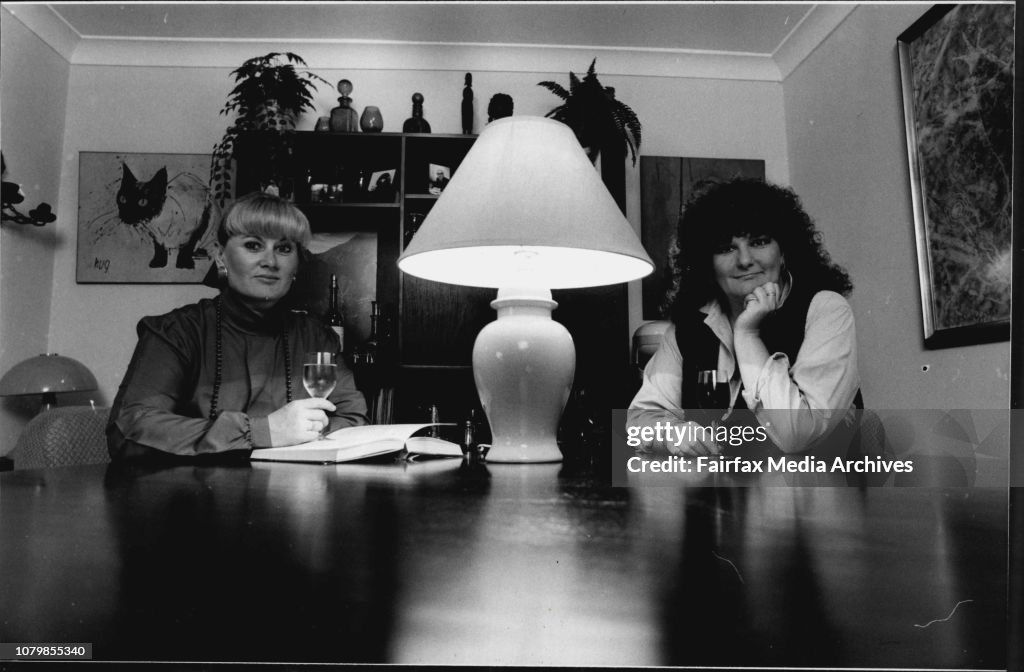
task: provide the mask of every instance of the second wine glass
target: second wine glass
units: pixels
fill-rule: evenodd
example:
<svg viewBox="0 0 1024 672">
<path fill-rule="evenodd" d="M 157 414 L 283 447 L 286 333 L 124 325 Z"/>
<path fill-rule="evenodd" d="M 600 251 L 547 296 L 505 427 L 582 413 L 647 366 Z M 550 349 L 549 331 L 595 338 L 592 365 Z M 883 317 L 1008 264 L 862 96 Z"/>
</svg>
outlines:
<svg viewBox="0 0 1024 672">
<path fill-rule="evenodd" d="M 697 372 L 697 390 L 699 407 L 703 409 L 721 410 L 723 414 L 729 408 L 730 400 L 730 388 L 727 380 L 716 370 L 702 370 Z"/>
</svg>

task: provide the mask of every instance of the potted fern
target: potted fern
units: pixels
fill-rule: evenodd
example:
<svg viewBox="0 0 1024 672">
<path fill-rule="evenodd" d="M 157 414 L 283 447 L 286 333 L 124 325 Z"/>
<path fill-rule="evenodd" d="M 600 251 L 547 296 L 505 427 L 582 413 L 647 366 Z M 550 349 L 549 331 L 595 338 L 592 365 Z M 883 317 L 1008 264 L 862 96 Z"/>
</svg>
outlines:
<svg viewBox="0 0 1024 672">
<path fill-rule="evenodd" d="M 267 187 L 281 187 L 283 177 L 289 174 L 287 162 L 290 156 L 290 133 L 294 130 L 298 117 L 303 111 L 314 109 L 313 94 L 317 87 L 317 82 L 328 83 L 325 79 L 309 71 L 306 62 L 296 54 L 289 52 L 273 52 L 246 61 L 231 73 L 236 83 L 220 113 L 224 115 L 235 114 L 234 121 L 214 148 L 211 161 L 210 194 L 213 203 L 220 209 L 233 195 L 231 164 L 239 148 L 239 139 L 245 133 L 264 132 L 263 140 L 245 156 L 258 182 Z"/>
<path fill-rule="evenodd" d="M 634 166 L 641 141 L 641 124 L 634 111 L 627 105 L 616 99 L 613 88 L 603 86 L 595 73 L 596 57 L 584 76 L 580 78 L 573 72 L 569 73 L 569 89 L 554 81 L 544 81 L 537 84 L 553 92 L 564 102 L 550 111 L 546 116 L 562 122 L 571 128 L 592 161 L 596 161 L 598 154 L 605 149 L 621 149 L 624 156 L 623 144 L 629 148 Z"/>
</svg>

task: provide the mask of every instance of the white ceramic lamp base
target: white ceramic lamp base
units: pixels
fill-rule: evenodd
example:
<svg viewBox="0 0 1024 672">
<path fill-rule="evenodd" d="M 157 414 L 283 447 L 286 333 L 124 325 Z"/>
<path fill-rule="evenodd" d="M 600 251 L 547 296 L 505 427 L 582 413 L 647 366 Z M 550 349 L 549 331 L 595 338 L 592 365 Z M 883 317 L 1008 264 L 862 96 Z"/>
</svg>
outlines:
<svg viewBox="0 0 1024 672">
<path fill-rule="evenodd" d="M 563 459 L 557 444 L 558 425 L 571 391 L 575 367 L 575 349 L 571 336 L 564 326 L 552 319 L 551 314 L 557 303 L 551 299 L 551 291 L 534 289 L 499 289 L 498 298 L 490 304 L 498 313 L 498 319 L 484 327 L 476 338 L 473 354 L 474 377 L 482 405 L 489 421 L 492 435 L 491 448 L 485 457 L 488 462 L 522 463 L 557 462 Z"/>
</svg>

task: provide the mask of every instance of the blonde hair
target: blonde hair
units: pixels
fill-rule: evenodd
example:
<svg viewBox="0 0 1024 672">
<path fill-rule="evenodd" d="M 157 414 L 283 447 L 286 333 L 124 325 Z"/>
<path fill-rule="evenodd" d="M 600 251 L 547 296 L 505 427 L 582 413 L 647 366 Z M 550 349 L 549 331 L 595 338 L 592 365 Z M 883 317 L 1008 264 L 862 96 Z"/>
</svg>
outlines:
<svg viewBox="0 0 1024 672">
<path fill-rule="evenodd" d="M 311 237 L 310 226 L 306 215 L 292 203 L 277 196 L 262 192 L 253 192 L 238 199 L 229 206 L 221 219 L 217 234 L 217 240 L 223 246 L 232 235 L 252 235 L 274 239 L 286 239 L 297 243 L 304 248 L 308 247 Z"/>
</svg>

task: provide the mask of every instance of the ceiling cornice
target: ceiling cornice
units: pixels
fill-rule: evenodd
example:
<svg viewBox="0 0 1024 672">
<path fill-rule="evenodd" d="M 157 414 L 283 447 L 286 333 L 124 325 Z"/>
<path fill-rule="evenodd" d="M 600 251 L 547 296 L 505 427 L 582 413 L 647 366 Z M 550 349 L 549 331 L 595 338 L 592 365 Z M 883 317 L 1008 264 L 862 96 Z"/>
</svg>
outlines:
<svg viewBox="0 0 1024 672">
<path fill-rule="evenodd" d="M 312 69 L 464 70 L 470 62 L 474 71 L 563 73 L 580 69 L 580 64 L 598 55 L 603 75 L 783 81 L 852 11 L 856 5 L 816 4 L 789 34 L 773 55 L 704 51 L 547 45 L 391 42 L 368 40 L 296 40 L 280 41 L 82 37 L 46 4 L 8 4 L 3 8 L 63 56 L 71 65 L 233 68 L 256 53 L 285 49 L 300 52 Z"/>
<path fill-rule="evenodd" d="M 591 47 L 501 44 L 429 43 L 360 41 L 290 41 L 286 44 L 270 41 L 83 39 L 75 51 L 72 65 L 119 65 L 233 68 L 256 53 L 286 49 L 299 52 L 312 69 L 325 69 L 462 71 L 471 63 L 473 70 L 481 72 L 543 72 L 562 73 L 580 70 L 581 65 L 598 56 L 602 74 L 626 76 L 693 77 L 697 78 L 779 80 L 779 70 L 770 56 L 705 52 L 664 51 Z"/>
<path fill-rule="evenodd" d="M 781 79 L 785 80 L 856 8 L 856 4 L 817 4 L 810 10 L 785 38 L 773 54 L 773 58 L 780 71 Z"/>
<path fill-rule="evenodd" d="M 30 3 L 3 3 L 3 10 L 16 18 L 71 64 L 74 53 L 82 40 L 81 36 L 70 27 L 49 5 Z"/>
</svg>

